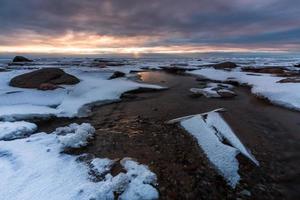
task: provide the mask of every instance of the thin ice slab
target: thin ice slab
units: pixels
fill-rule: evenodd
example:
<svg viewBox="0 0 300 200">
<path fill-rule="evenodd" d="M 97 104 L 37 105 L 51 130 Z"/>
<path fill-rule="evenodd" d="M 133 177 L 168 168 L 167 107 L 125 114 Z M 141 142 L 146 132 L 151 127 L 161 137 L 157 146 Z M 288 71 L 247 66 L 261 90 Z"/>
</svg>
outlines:
<svg viewBox="0 0 300 200">
<path fill-rule="evenodd" d="M 227 182 L 231 187 L 235 188 L 240 180 L 240 176 L 238 173 L 239 167 L 239 163 L 236 157 L 240 153 L 249 159 L 258 166 L 259 164 L 255 158 L 246 148 L 241 142 L 235 134 L 230 127 L 221 116 L 218 112 L 225 110 L 223 109 L 216 109 L 216 110 L 209 112 L 201 114 L 187 116 L 175 119 L 168 122 L 169 123 L 175 123 L 179 122 L 182 127 L 194 137 L 195 137 L 199 145 L 204 151 L 207 157 L 217 170 L 219 174 L 223 176 Z M 225 139 L 229 144 L 224 143 Z"/>
</svg>

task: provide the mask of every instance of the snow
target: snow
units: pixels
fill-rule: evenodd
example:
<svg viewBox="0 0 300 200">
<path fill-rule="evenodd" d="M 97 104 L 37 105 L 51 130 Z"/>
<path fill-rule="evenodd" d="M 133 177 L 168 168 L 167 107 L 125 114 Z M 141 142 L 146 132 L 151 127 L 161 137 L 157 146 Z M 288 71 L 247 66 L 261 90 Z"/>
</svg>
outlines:
<svg viewBox="0 0 300 200">
<path fill-rule="evenodd" d="M 300 83 L 278 83 L 279 80 L 283 79 L 283 77 L 278 77 L 267 74 L 262 74 L 252 73 L 251 75 L 245 72 L 237 71 L 230 71 L 218 70 L 211 68 L 205 68 L 203 69 L 187 72 L 191 74 L 204 76 L 210 79 L 220 81 L 233 80 L 237 81 L 242 84 L 246 84 L 252 87 L 251 92 L 256 95 L 268 99 L 272 103 L 292 109 L 300 110 Z"/>
<path fill-rule="evenodd" d="M 17 122 L 0 122 L 0 140 L 9 140 L 23 137 L 27 135 L 29 135 L 36 131 L 37 127 L 35 124 L 23 121 L 19 121 Z"/>
<path fill-rule="evenodd" d="M 129 200 L 136 199 L 158 199 L 158 192 L 152 185 L 156 185 L 156 175 L 149 170 L 145 165 L 142 165 L 128 158 L 121 160 L 121 164 L 124 168 L 126 172 L 122 172 L 115 176 L 110 175 L 111 164 L 115 162 L 108 159 L 95 158 L 87 162 L 80 161 L 79 156 L 70 155 L 63 153 L 64 149 L 71 146 L 64 144 L 65 140 L 61 140 L 61 134 L 65 136 L 77 134 L 80 132 L 90 132 L 94 129 L 89 125 L 85 124 L 77 125 L 73 124 L 68 127 L 61 128 L 49 134 L 43 133 L 36 133 L 27 138 L 11 140 L 12 141 L 0 141 L 0 188 L 6 188 L 0 190 L 0 194 L 1 200 L 58 200 L 68 200 L 72 199 L 77 200 L 96 199 L 94 200 L 111 199 L 115 199 L 115 193 L 120 195 L 119 199 Z M 96 180 L 90 172 L 96 169 L 105 176 L 100 180 Z M 80 138 L 84 141 L 73 140 L 77 144 L 86 145 L 85 138 Z"/>
<path fill-rule="evenodd" d="M 103 159 L 98 158 L 94 158 L 96 159 L 93 159 L 91 163 L 92 167 L 92 168 L 98 175 L 102 175 L 108 172 L 111 168 L 115 162 L 116 161 L 111 160 L 107 158 L 101 158 Z"/>
<path fill-rule="evenodd" d="M 217 110 L 206 113 L 188 116 L 176 119 L 169 121 L 169 123 L 173 123 L 180 122 L 180 125 L 188 132 L 195 137 L 200 147 L 203 149 L 209 160 L 215 167 L 220 174 L 224 177 L 227 182 L 231 187 L 235 188 L 238 183 L 240 179 L 240 175 L 238 174 L 239 166 L 238 160 L 236 159 L 236 155 L 240 153 L 245 156 L 258 165 L 258 162 L 251 153 L 247 150 L 234 133 L 229 126 L 219 114 L 217 111 L 223 111 L 223 109 L 217 109 Z M 229 145 L 223 143 L 224 139 L 229 142 Z"/>
<path fill-rule="evenodd" d="M 75 123 L 73 123 L 66 127 L 61 127 L 56 129 L 53 133 L 58 135 L 58 139 L 59 141 L 64 147 L 77 148 L 84 146 L 86 146 L 88 142 L 88 139 L 91 139 L 93 136 L 95 132 L 95 130 L 90 124 L 86 123 L 79 125 Z"/>
<path fill-rule="evenodd" d="M 150 184 L 155 184 L 157 179 L 155 173 L 151 172 L 147 166 L 139 164 L 129 158 L 125 158 L 121 160 L 121 164 L 127 172 L 127 176 L 129 177 L 131 181 L 130 181 L 126 190 L 121 194 L 120 199 L 136 200 L 145 199 L 158 199 L 159 196 L 157 190 Z"/>
<path fill-rule="evenodd" d="M 214 83 L 209 83 L 203 88 L 192 88 L 189 90 L 193 93 L 197 94 L 201 94 L 208 98 L 218 98 L 223 97 L 217 92 L 226 92 L 230 93 L 235 94 L 234 92 L 230 90 L 231 88 L 232 90 L 233 86 L 228 84 Z"/>
<path fill-rule="evenodd" d="M 145 88 L 162 89 L 164 88 L 156 85 L 144 84 L 131 81 L 124 78 L 119 79 L 107 80 L 112 73 L 113 72 L 101 71 L 88 71 L 81 69 L 67 68 L 66 72 L 76 76 L 82 81 L 75 85 L 63 85 L 64 88 L 57 89 L 52 91 L 41 91 L 34 89 L 27 89 L 11 87 L 8 84 L 10 79 L 15 76 L 29 71 L 31 70 L 16 70 L 8 72 L 4 72 L 0 73 L 0 118 L 7 120 L 16 120 L 34 117 L 47 117 L 51 116 L 66 117 L 86 116 L 87 115 L 92 104 L 98 103 L 103 103 L 120 100 L 121 94 L 127 91 L 134 90 L 140 88 Z"/>
</svg>

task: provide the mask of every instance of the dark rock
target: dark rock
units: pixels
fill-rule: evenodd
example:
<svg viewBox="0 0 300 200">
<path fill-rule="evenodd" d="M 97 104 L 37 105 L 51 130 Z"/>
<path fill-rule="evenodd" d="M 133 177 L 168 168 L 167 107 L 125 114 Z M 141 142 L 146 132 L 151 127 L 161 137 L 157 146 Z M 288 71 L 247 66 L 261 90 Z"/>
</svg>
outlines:
<svg viewBox="0 0 300 200">
<path fill-rule="evenodd" d="M 108 79 L 113 79 L 123 77 L 127 74 L 124 73 L 119 71 L 115 71 L 111 77 Z"/>
<path fill-rule="evenodd" d="M 231 98 L 236 96 L 237 95 L 233 92 L 221 91 L 217 91 L 218 94 L 223 98 Z"/>
<path fill-rule="evenodd" d="M 242 71 L 248 72 L 259 73 L 277 74 L 284 74 L 285 72 L 284 68 L 276 67 L 270 67 L 258 68 L 244 67 L 246 68 L 242 68 Z"/>
<path fill-rule="evenodd" d="M 109 66 L 123 66 L 127 64 L 129 64 L 125 61 L 119 61 L 106 59 L 100 58 L 96 58 L 98 59 L 94 59 L 93 67 L 94 66 L 95 66 L 103 68 Z"/>
<path fill-rule="evenodd" d="M 40 88 L 41 84 L 48 83 L 55 85 L 62 84 L 68 84 L 66 85 L 76 84 L 80 82 L 80 80 L 74 76 L 66 73 L 62 70 L 58 68 L 43 68 L 45 69 L 41 69 L 34 71 L 28 73 L 22 74 L 11 79 L 9 85 L 14 87 L 27 88 Z"/>
<path fill-rule="evenodd" d="M 177 74 L 181 74 L 185 72 L 186 70 L 186 69 L 179 67 L 160 67 L 162 70 L 167 72 L 168 73 Z"/>
<path fill-rule="evenodd" d="M 216 69 L 230 69 L 238 67 L 237 66 L 235 63 L 231 62 L 223 62 L 221 63 L 215 64 L 213 67 Z"/>
<path fill-rule="evenodd" d="M 281 79 L 280 81 L 277 81 L 277 83 L 300 83 L 300 77 L 292 77 L 290 78 Z"/>
<path fill-rule="evenodd" d="M 33 61 L 25 57 L 21 56 L 15 56 L 13 60 L 13 62 L 31 62 Z"/>
<path fill-rule="evenodd" d="M 294 67 L 300 68 L 300 63 L 296 64 L 295 63 Z"/>
</svg>

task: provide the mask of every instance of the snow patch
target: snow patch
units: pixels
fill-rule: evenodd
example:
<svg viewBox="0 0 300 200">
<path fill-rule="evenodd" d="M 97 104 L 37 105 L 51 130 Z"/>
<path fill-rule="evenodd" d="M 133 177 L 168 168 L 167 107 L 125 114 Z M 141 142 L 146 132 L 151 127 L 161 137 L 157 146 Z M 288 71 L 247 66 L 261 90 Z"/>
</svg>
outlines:
<svg viewBox="0 0 300 200">
<path fill-rule="evenodd" d="M 157 179 L 155 174 L 149 170 L 147 166 L 139 164 L 131 159 L 129 158 L 125 158 L 121 160 L 121 164 L 127 172 L 126 175 L 129 177 L 130 181 L 127 187 L 123 193 L 121 194 L 120 199 L 136 200 L 143 199 L 158 199 L 159 196 L 157 191 L 152 185 L 152 184 L 156 184 Z"/>
<path fill-rule="evenodd" d="M 259 165 L 258 161 L 254 157 L 244 146 L 237 137 L 234 133 L 229 126 L 219 114 L 217 111 L 223 111 L 223 109 L 217 109 L 217 110 L 206 113 L 188 116 L 172 120 L 167 123 L 173 123 L 180 122 L 180 125 L 188 132 L 196 138 L 199 145 L 204 151 L 210 161 L 215 167 L 220 174 L 224 177 L 227 182 L 231 187 L 235 188 L 238 183 L 240 179 L 240 175 L 238 174 L 239 166 L 238 160 L 236 159 L 236 155 L 240 153 L 248 158 L 257 165 Z M 225 139 L 231 144 L 229 145 L 223 143 Z"/>
<path fill-rule="evenodd" d="M 53 133 L 57 135 L 58 135 L 58 139 L 61 144 L 66 148 L 68 147 L 73 148 L 77 148 L 85 146 L 88 144 L 88 139 L 92 138 L 95 132 L 95 129 L 90 124 L 86 123 L 84 123 L 80 125 L 73 123 L 68 126 L 64 127 L 57 128 Z"/>
<path fill-rule="evenodd" d="M 36 131 L 37 127 L 35 124 L 23 121 L 20 121 L 16 122 L 0 122 L 0 140 L 9 140 L 23 137 L 31 134 Z"/>
</svg>

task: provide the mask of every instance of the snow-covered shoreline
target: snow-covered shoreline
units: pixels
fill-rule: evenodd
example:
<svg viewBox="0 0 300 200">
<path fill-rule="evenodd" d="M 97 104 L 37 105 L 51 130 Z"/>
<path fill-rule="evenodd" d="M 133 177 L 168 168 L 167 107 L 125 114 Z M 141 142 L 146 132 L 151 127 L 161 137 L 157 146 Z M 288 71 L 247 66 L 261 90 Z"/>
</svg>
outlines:
<svg viewBox="0 0 300 200">
<path fill-rule="evenodd" d="M 202 76 L 212 80 L 223 81 L 236 81 L 241 84 L 245 84 L 251 86 L 251 92 L 256 95 L 268 99 L 272 103 L 291 109 L 294 109 L 300 111 L 300 83 L 279 83 L 277 82 L 285 78 L 283 77 L 273 76 L 269 74 L 263 74 L 253 73 L 249 74 L 249 73 L 236 70 L 228 71 L 223 70 L 219 70 L 212 68 L 204 68 L 202 69 L 186 72 L 193 75 Z"/>
<path fill-rule="evenodd" d="M 93 103 L 115 101 L 119 100 L 121 95 L 125 92 L 141 88 L 164 89 L 164 87 L 148 84 L 144 84 L 131 81 L 124 78 L 109 80 L 107 79 L 113 72 L 99 71 L 87 71 L 83 69 L 77 69 L 71 68 L 69 69 L 65 69 L 65 71 L 79 78 L 81 82 L 73 86 L 67 85 L 63 85 L 64 88 L 59 88 L 52 91 L 42 91 L 34 89 L 27 89 L 11 87 L 8 84 L 10 79 L 15 76 L 32 70 L 18 70 L 0 73 L 0 118 L 3 119 L 12 121 L 34 117 L 46 117 L 50 116 L 65 117 L 72 117 L 86 115 L 85 110 L 80 109 Z"/>
</svg>

